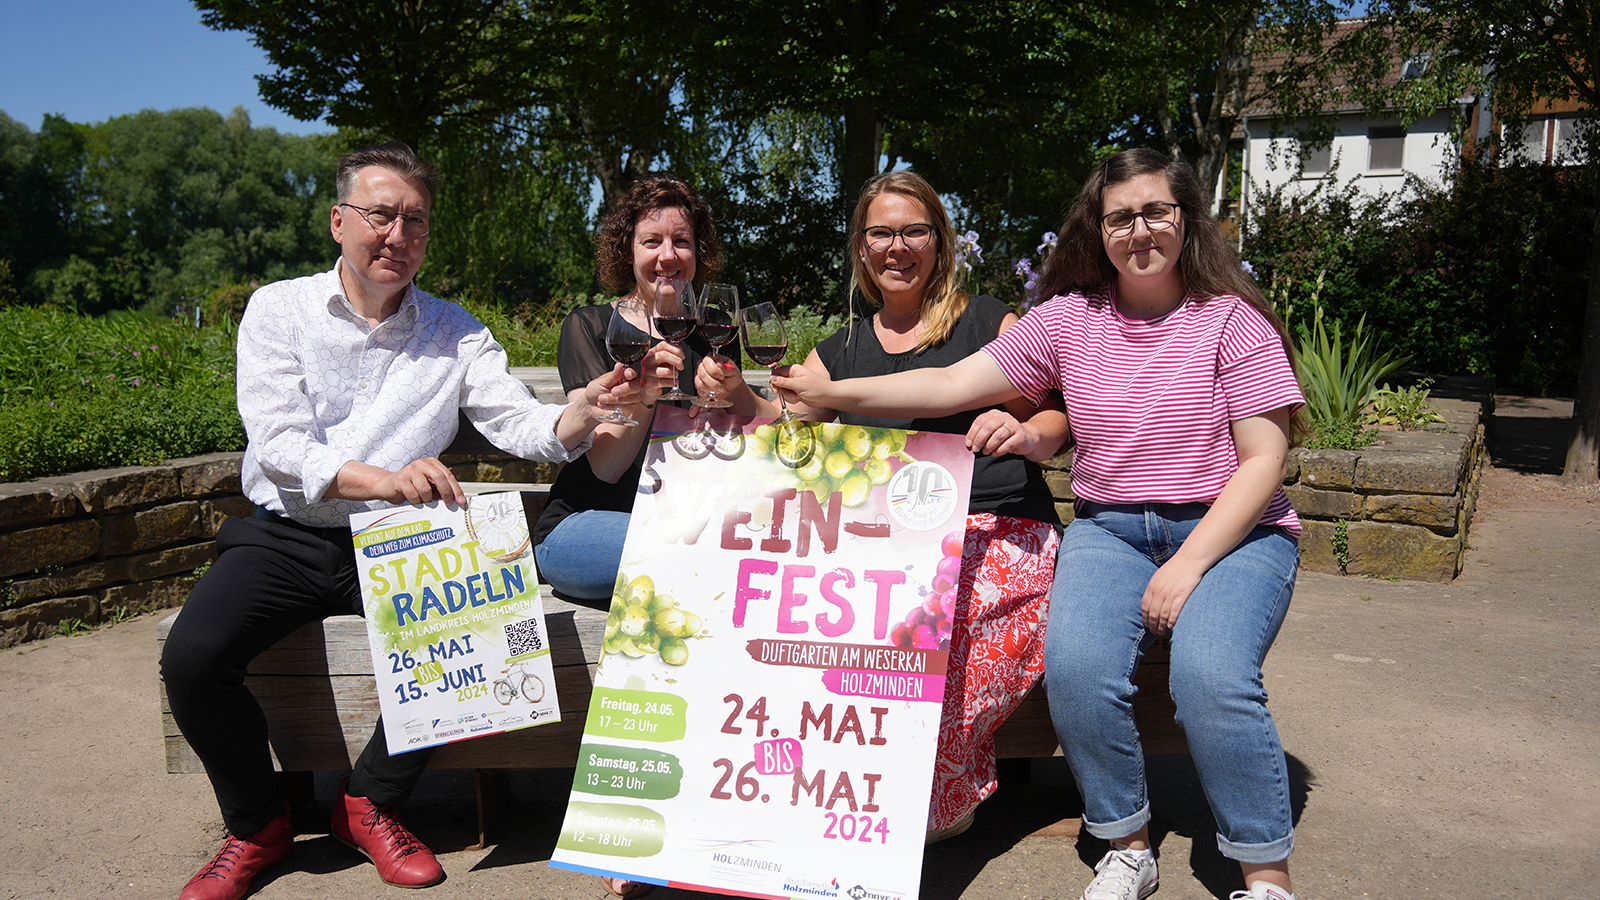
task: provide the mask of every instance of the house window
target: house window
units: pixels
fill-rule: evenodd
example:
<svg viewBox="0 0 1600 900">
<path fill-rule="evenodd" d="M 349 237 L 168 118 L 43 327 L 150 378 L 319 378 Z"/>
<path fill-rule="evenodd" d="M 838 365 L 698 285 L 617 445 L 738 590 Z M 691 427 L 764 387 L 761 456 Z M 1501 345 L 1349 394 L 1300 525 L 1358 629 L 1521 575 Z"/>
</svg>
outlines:
<svg viewBox="0 0 1600 900">
<path fill-rule="evenodd" d="M 1331 144 L 1327 142 L 1312 143 L 1303 137 L 1298 139 L 1300 156 L 1302 161 L 1301 173 L 1303 178 L 1319 178 L 1327 174 L 1331 163 Z"/>
<path fill-rule="evenodd" d="M 1400 126 L 1381 126 L 1369 128 L 1368 133 L 1369 154 L 1368 171 L 1397 170 L 1403 168 L 1404 156 L 1405 130 Z"/>
<path fill-rule="evenodd" d="M 1557 165 L 1586 165 L 1589 158 L 1586 150 L 1585 131 L 1596 127 L 1593 122 L 1575 118 L 1557 118 L 1555 122 L 1555 136 L 1552 158 Z"/>
<path fill-rule="evenodd" d="M 1421 54 L 1405 61 L 1402 67 L 1401 76 L 1402 81 L 1419 79 L 1426 73 L 1431 62 L 1431 54 Z"/>
</svg>

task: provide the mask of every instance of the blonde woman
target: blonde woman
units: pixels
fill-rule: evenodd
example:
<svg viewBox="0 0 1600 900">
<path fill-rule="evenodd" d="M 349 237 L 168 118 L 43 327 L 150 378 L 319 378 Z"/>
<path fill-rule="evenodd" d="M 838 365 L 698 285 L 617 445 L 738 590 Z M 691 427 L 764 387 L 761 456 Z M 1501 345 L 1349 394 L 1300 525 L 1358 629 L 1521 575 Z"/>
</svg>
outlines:
<svg viewBox="0 0 1600 900">
<path fill-rule="evenodd" d="M 975 809 L 996 787 L 993 735 L 1042 674 L 1046 611 L 1060 524 L 1037 462 L 1055 453 L 1066 440 L 1066 418 L 1059 405 L 1042 411 L 1019 399 L 1008 403 L 937 418 L 868 416 L 791 402 L 791 411 L 813 420 L 968 435 L 968 445 L 977 452 L 960 574 L 953 610 L 949 670 L 927 831 L 930 842 L 959 834 L 971 825 Z M 850 306 L 863 314 L 818 345 L 806 359 L 806 367 L 840 380 L 950 365 L 975 352 L 1019 319 L 1004 302 L 962 291 L 955 263 L 953 226 L 935 190 L 919 175 L 903 171 L 879 175 L 866 184 L 855 207 L 850 234 Z M 697 387 L 733 399 L 735 413 L 776 416 L 776 407 L 754 395 L 732 367 L 701 367 Z"/>
</svg>

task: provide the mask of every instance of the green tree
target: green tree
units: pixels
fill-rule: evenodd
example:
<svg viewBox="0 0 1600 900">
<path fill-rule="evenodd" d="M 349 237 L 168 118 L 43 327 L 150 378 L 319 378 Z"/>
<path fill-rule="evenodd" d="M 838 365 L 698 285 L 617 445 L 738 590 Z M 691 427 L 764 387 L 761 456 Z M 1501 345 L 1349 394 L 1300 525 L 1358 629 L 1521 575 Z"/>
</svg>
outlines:
<svg viewBox="0 0 1600 900">
<path fill-rule="evenodd" d="M 869 176 L 897 164 L 909 142 L 969 117 L 1010 109 L 1041 96 L 1063 97 L 1092 82 L 1101 64 L 1080 24 L 1079 4 L 1059 3 L 888 2 L 884 0 L 793 0 L 759 3 L 748 0 L 709 0 L 680 10 L 696 27 L 694 76 L 723 111 L 784 109 L 800 114 L 840 118 L 843 124 L 837 167 L 841 193 L 850 197 Z"/>
<path fill-rule="evenodd" d="M 1421 4 L 1400 0 L 1383 5 L 1383 10 L 1420 48 L 1436 56 L 1428 79 L 1418 90 L 1431 89 L 1435 98 L 1446 98 L 1468 83 L 1488 88 L 1497 117 L 1504 120 L 1535 111 L 1544 101 L 1577 101 L 1588 126 L 1586 167 L 1600 166 L 1600 128 L 1594 124 L 1600 109 L 1600 3 L 1590 0 L 1444 0 Z M 1587 267 L 1589 274 L 1582 343 L 1583 354 L 1564 475 L 1585 485 L 1600 482 L 1600 211 L 1596 211 Z"/>
<path fill-rule="evenodd" d="M 517 108 L 531 92 L 545 63 L 537 28 L 558 13 L 538 14 L 541 4 L 495 0 L 457 0 L 451 3 L 302 0 L 195 0 L 203 23 L 215 29 L 245 31 L 279 69 L 257 78 L 264 102 L 305 122 L 321 118 L 338 127 L 378 133 L 421 147 L 431 145 L 439 133 L 493 122 L 504 110 Z"/>
<path fill-rule="evenodd" d="M 273 280 L 326 266 L 329 251 L 327 211 L 332 202 L 331 157 L 325 141 L 252 128 L 242 109 L 225 118 L 212 110 L 188 109 L 164 113 L 148 111 L 81 126 L 49 117 L 34 141 L 34 191 L 25 206 L 44 239 L 28 243 L 17 239 L 16 271 L 26 299 L 93 314 L 140 305 L 163 311 L 175 301 L 196 300 L 224 281 Z"/>
</svg>

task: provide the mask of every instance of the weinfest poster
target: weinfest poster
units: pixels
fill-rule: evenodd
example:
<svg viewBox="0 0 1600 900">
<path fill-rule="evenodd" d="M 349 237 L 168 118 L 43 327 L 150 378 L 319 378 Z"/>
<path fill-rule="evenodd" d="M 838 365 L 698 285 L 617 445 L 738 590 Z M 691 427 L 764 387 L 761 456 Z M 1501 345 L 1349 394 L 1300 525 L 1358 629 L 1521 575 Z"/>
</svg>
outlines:
<svg viewBox="0 0 1600 900">
<path fill-rule="evenodd" d="M 440 502 L 351 515 L 351 525 L 385 733 L 391 754 L 560 721 L 547 635 L 523 505 L 518 492 L 471 495 L 466 505 L 453 509 Z"/>
<path fill-rule="evenodd" d="M 660 408 L 626 539 L 568 809 L 551 865 L 639 881 L 749 897 L 911 900 L 918 891 L 973 457 L 960 436 L 800 422 L 788 433 L 768 423 Z"/>
</svg>

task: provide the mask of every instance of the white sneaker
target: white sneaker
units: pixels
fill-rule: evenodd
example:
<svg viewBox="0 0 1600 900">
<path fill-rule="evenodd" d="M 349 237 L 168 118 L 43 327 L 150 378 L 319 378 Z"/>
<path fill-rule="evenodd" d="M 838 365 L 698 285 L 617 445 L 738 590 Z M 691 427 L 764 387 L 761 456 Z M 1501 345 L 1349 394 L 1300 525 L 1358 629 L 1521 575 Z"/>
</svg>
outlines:
<svg viewBox="0 0 1600 900">
<path fill-rule="evenodd" d="M 1082 894 L 1082 900 L 1138 900 L 1151 894 L 1158 888 L 1158 874 L 1156 861 L 1152 850 L 1113 849 L 1096 866 L 1097 874 Z"/>
<path fill-rule="evenodd" d="M 1295 895 L 1265 881 L 1255 881 L 1248 891 L 1235 891 L 1230 894 L 1230 900 L 1295 900 Z"/>
</svg>

